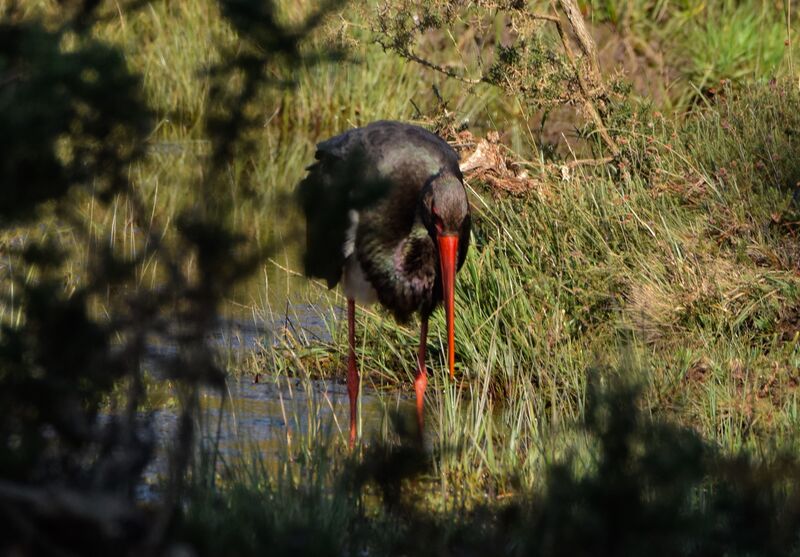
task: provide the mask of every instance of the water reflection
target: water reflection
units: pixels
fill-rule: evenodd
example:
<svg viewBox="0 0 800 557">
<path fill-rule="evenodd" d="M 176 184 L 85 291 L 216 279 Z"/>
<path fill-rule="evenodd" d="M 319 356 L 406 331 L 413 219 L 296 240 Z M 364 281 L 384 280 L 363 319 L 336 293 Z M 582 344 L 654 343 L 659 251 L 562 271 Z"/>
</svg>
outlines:
<svg viewBox="0 0 800 557">
<path fill-rule="evenodd" d="M 206 389 L 201 394 L 201 412 L 198 442 L 207 449 L 212 448 L 216 453 L 218 470 L 241 459 L 249 460 L 256 459 L 267 469 L 273 469 L 284 464 L 286 457 L 314 444 L 345 445 L 349 432 L 349 402 L 346 385 L 342 382 L 281 377 L 258 383 L 252 381 L 229 379 L 224 390 Z M 413 402 L 397 393 L 391 394 L 381 393 L 362 387 L 360 402 L 361 443 L 367 445 L 375 441 L 386 439 L 392 429 L 390 416 L 399 414 L 407 417 L 411 423 L 415 416 Z M 167 447 L 162 442 L 173 439 L 179 416 L 174 410 L 162 408 L 153 412 L 152 416 L 157 438 L 162 440 L 157 455 L 144 474 L 144 481 L 139 490 L 139 497 L 144 500 L 158 498 L 157 485 L 167 471 Z"/>
<path fill-rule="evenodd" d="M 202 403 L 206 434 L 217 438 L 221 454 L 233 458 L 248 447 L 256 448 L 263 458 L 273 458 L 286 453 L 286 449 L 299 440 L 344 439 L 348 431 L 349 407 L 346 385 L 333 381 L 278 378 L 264 383 L 228 381 L 225 392 L 205 391 L 202 397 Z M 365 442 L 381 434 L 388 404 L 397 408 L 408 403 L 396 396 L 392 402 L 366 389 L 360 398 L 361 410 L 362 436 Z M 219 434 L 213 429 L 219 423 Z"/>
<path fill-rule="evenodd" d="M 295 377 L 276 377 L 265 369 L 257 383 L 250 377 L 238 379 L 229 377 L 223 389 L 205 388 L 201 393 L 201 411 L 198 437 L 203 446 L 217 451 L 218 465 L 255 457 L 269 467 L 280 464 L 298 449 L 319 443 L 345 445 L 349 434 L 349 401 L 343 372 L 339 380 L 314 380 Z M 315 306 L 307 304 L 286 304 L 284 313 L 265 322 L 254 319 L 232 318 L 221 321 L 212 341 L 235 358 L 279 344 L 284 340 L 279 335 L 291 334 L 294 340 L 303 343 L 327 342 L 331 341 L 331 326 L 342 317 L 340 308 Z M 362 383 L 362 392 L 359 398 L 361 438 L 363 444 L 386 439 L 392 429 L 391 416 L 399 414 L 414 422 L 414 403 L 401 393 L 378 393 Z M 173 439 L 178 420 L 177 410 L 162 406 L 151 413 L 157 438 L 164 441 Z M 166 447 L 162 444 L 158 455 L 147 469 L 140 495 L 145 499 L 158 496 L 151 489 L 167 471 Z M 174 346 L 153 344 L 149 346 L 150 357 L 148 368 L 158 378 L 160 357 L 172 355 Z M 166 401 L 171 393 L 163 393 Z"/>
</svg>

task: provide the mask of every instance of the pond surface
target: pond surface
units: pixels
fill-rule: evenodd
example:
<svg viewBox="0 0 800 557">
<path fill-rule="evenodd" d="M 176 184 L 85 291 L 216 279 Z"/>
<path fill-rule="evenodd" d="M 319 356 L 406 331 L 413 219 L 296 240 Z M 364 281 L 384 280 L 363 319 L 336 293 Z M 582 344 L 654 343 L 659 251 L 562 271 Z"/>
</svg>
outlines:
<svg viewBox="0 0 800 557">
<path fill-rule="evenodd" d="M 315 380 L 290 377 L 275 377 L 266 370 L 257 383 L 251 377 L 227 379 L 224 389 L 205 388 L 201 394 L 201 421 L 198 435 L 205 446 L 217 446 L 222 461 L 232 462 L 238 458 L 257 456 L 267 465 L 278 463 L 304 443 L 346 443 L 349 433 L 349 402 L 344 373 L 336 380 Z M 389 415 L 399 412 L 410 417 L 414 416 L 414 405 L 407 393 L 377 394 L 362 383 L 360 402 L 360 422 L 362 444 L 381 438 L 390 430 Z M 222 348 L 235 351 L 242 355 L 274 343 L 273 332 L 285 327 L 286 323 L 267 324 L 235 319 L 223 322 L 212 340 Z M 152 413 L 156 437 L 162 441 L 160 453 L 146 471 L 141 496 L 145 498 L 156 496 L 149 489 L 168 468 L 163 444 L 172 439 L 177 426 L 178 414 L 174 408 L 160 408 Z M 331 309 L 329 315 L 322 315 L 317 307 L 292 307 L 292 334 L 310 341 L 330 342 L 329 321 L 339 317 L 340 309 Z M 167 354 L 175 348 L 167 346 L 150 347 L 153 354 Z"/>
<path fill-rule="evenodd" d="M 201 422 L 197 435 L 205 447 L 218 447 L 219 469 L 226 463 L 234 463 L 238 460 L 257 458 L 268 470 L 279 466 L 301 446 L 318 443 L 345 444 L 349 434 L 349 402 L 346 385 L 335 381 L 309 380 L 280 378 L 258 383 L 250 381 L 228 380 L 224 392 L 208 389 L 201 394 Z M 361 443 L 366 444 L 385 437 L 390 429 L 389 416 L 398 412 L 410 417 L 414 415 L 414 403 L 401 395 L 381 395 L 362 388 L 360 399 Z M 157 454 L 144 473 L 144 481 L 138 492 L 140 500 L 158 498 L 157 486 L 168 470 L 166 446 L 174 437 L 178 421 L 178 412 L 165 408 L 153 412 L 153 423 L 159 444 Z"/>
</svg>

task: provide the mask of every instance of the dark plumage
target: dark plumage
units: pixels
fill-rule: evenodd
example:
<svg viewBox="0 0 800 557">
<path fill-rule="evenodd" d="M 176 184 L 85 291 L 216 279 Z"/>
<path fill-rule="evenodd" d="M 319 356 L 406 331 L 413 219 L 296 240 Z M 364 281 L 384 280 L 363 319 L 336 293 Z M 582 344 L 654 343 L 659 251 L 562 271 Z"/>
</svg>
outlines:
<svg viewBox="0 0 800 557">
<path fill-rule="evenodd" d="M 403 322 L 418 310 L 424 322 L 420 348 L 420 372 L 424 375 L 424 340 L 429 315 L 445 296 L 448 282 L 446 274 L 454 275 L 463 263 L 468 249 L 470 226 L 469 208 L 456 153 L 444 140 L 420 127 L 397 122 L 380 121 L 361 128 L 353 129 L 319 144 L 316 153 L 317 162 L 308 167 L 308 176 L 298 185 L 298 196 L 307 220 L 307 243 L 304 264 L 307 276 L 325 279 L 331 289 L 343 279 L 345 292 L 354 309 L 354 301 L 369 303 L 376 299 Z M 440 251 L 456 249 L 450 256 L 453 262 L 444 261 Z M 452 336 L 452 307 L 448 313 L 448 325 Z M 352 356 L 351 370 L 356 366 Z"/>
</svg>

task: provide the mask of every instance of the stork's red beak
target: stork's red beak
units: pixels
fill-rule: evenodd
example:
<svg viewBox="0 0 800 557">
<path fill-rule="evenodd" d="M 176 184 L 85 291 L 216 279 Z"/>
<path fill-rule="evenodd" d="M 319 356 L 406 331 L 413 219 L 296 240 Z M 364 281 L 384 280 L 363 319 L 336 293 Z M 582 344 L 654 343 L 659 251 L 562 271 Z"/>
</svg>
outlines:
<svg viewBox="0 0 800 557">
<path fill-rule="evenodd" d="M 458 235 L 438 235 L 439 255 L 443 285 L 443 292 L 446 315 L 448 338 L 448 356 L 449 368 L 451 380 L 454 379 L 454 290 L 455 281 L 456 261 L 458 250 Z"/>
</svg>

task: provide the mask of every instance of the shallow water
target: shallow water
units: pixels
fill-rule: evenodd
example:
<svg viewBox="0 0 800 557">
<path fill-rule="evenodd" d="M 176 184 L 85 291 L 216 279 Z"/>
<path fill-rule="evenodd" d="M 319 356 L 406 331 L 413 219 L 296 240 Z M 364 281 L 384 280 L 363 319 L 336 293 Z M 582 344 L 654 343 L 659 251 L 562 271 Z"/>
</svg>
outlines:
<svg viewBox="0 0 800 557">
<path fill-rule="evenodd" d="M 228 378 L 224 390 L 205 388 L 201 393 L 201 417 L 198 435 L 205 446 L 218 447 L 220 462 L 230 462 L 239 458 L 256 456 L 268 466 L 279 463 L 302 444 L 319 443 L 345 443 L 349 435 L 349 400 L 343 373 L 338 380 L 315 380 L 272 376 L 266 369 L 258 383 L 251 378 Z M 388 429 L 389 414 L 399 412 L 413 417 L 414 405 L 403 393 L 380 395 L 362 384 L 360 399 L 360 426 L 361 442 L 366 444 L 385 435 Z M 213 337 L 214 344 L 242 355 L 276 342 L 272 332 L 286 327 L 286 322 L 256 323 L 251 320 L 229 320 L 222 323 Z M 154 430 L 160 442 L 159 454 L 147 469 L 141 495 L 144 499 L 153 497 L 151 486 L 167 471 L 166 444 L 172 438 L 177 426 L 178 415 L 175 409 L 161 408 L 152 413 Z M 331 340 L 327 322 L 340 311 L 333 308 L 328 316 L 321 315 L 318 309 L 298 307 L 292 307 L 292 334 L 312 342 Z M 150 348 L 153 356 L 169 354 L 175 348 L 167 346 L 155 346 Z"/>
<path fill-rule="evenodd" d="M 262 456 L 269 458 L 282 456 L 293 441 L 303 438 L 335 441 L 336 437 L 346 440 L 349 430 L 349 400 L 345 384 L 332 381 L 289 379 L 282 378 L 264 383 L 228 381 L 225 393 L 204 392 L 201 402 L 209 429 L 207 435 L 216 436 L 215 429 L 222 410 L 219 444 L 222 454 L 233 456 L 252 447 L 257 448 Z M 379 434 L 386 410 L 384 400 L 366 389 L 360 396 L 361 409 L 362 438 L 367 441 Z"/>
<path fill-rule="evenodd" d="M 218 450 L 218 470 L 240 459 L 257 459 L 267 470 L 279 466 L 301 446 L 312 444 L 345 444 L 349 435 L 349 402 L 346 385 L 335 381 L 309 380 L 279 378 L 259 383 L 250 381 L 228 380 L 224 391 L 206 389 L 201 394 L 201 416 L 197 442 Z M 397 412 L 413 416 L 414 403 L 399 395 L 381 395 L 363 388 L 360 398 L 360 432 L 362 445 L 386 437 L 390 413 Z M 168 470 L 167 449 L 177 427 L 178 413 L 174 410 L 163 408 L 152 413 L 153 424 L 159 444 L 156 455 L 144 473 L 144 481 L 138 492 L 140 500 L 150 500 L 158 497 L 157 486 Z"/>
</svg>

